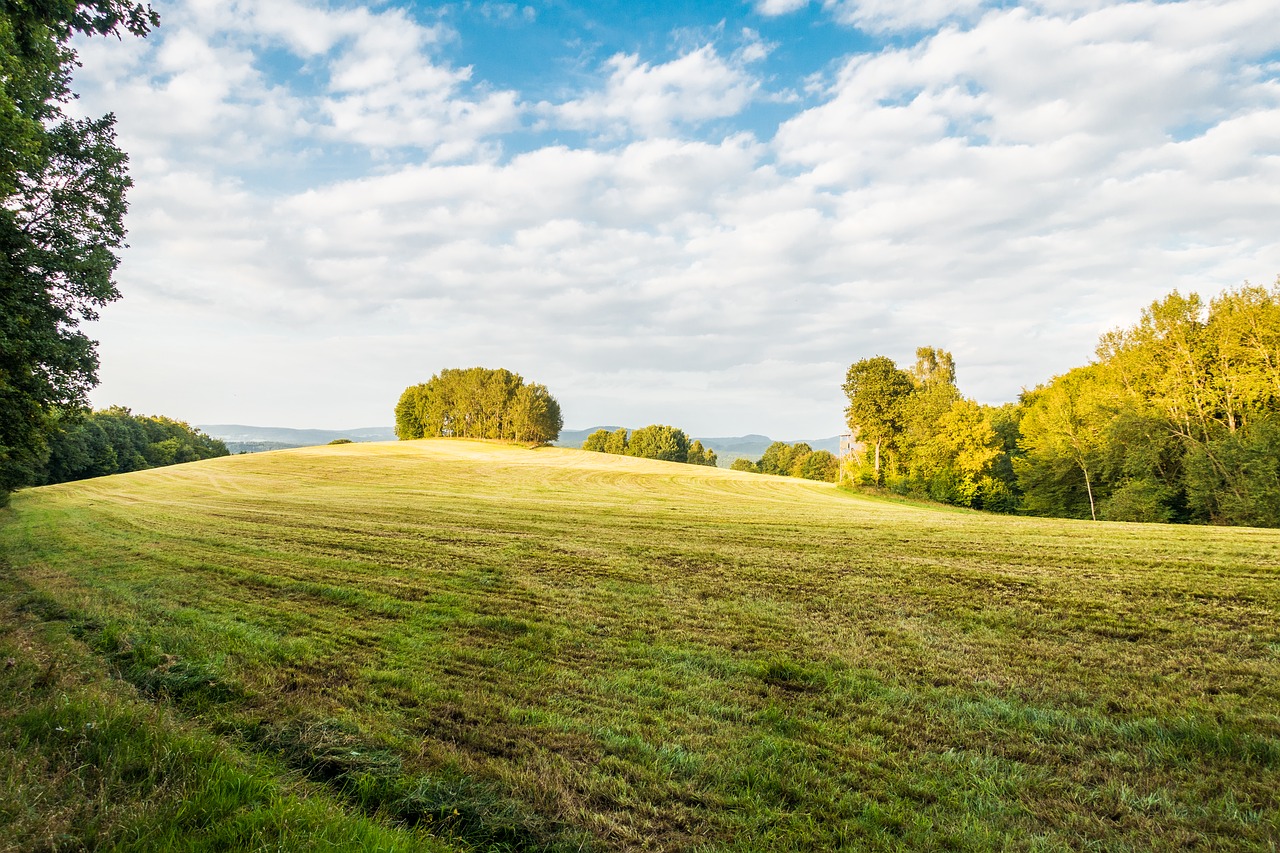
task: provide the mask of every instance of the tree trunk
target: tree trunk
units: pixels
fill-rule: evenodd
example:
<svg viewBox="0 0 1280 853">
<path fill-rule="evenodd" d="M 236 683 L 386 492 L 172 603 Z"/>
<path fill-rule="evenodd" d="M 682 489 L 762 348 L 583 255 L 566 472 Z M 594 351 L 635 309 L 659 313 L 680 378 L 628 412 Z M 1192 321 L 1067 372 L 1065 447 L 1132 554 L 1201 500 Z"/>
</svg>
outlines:
<svg viewBox="0 0 1280 853">
<path fill-rule="evenodd" d="M 1084 475 L 1091 511 L 1091 517 L 1093 521 L 1097 521 L 1094 498 L 1091 487 L 1091 484 L 1087 469 L 1082 461 L 1081 463 L 1082 471 Z"/>
</svg>

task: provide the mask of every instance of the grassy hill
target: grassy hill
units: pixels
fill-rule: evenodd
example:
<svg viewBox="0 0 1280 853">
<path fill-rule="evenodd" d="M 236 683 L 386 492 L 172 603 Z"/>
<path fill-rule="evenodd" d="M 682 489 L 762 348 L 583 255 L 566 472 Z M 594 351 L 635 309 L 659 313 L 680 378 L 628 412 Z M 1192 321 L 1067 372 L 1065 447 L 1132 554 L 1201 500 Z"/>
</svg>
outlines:
<svg viewBox="0 0 1280 853">
<path fill-rule="evenodd" d="M 570 450 L 431 440 L 312 448 L 227 458 L 21 492 L 0 518 L 0 743 L 0 849 L 721 850 L 1273 850 L 1280 839 L 1280 532 L 1031 520 L 920 508 L 851 496 L 824 484 Z"/>
</svg>

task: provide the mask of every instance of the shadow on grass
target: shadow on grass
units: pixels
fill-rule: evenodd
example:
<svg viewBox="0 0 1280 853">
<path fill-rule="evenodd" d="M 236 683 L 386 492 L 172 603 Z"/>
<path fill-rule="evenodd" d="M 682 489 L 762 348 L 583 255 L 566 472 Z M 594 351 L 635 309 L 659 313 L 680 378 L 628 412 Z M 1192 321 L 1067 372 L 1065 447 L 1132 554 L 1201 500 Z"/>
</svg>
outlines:
<svg viewBox="0 0 1280 853">
<path fill-rule="evenodd" d="M 262 724 L 242 733 L 255 748 L 278 757 L 311 780 L 324 783 L 362 811 L 411 827 L 425 827 L 433 834 L 489 851 L 556 853 L 591 849 L 590 839 L 548 820 L 494 786 L 446 768 L 432 776 L 405 774 L 399 757 L 341 720 L 300 718 L 280 725 Z"/>
</svg>

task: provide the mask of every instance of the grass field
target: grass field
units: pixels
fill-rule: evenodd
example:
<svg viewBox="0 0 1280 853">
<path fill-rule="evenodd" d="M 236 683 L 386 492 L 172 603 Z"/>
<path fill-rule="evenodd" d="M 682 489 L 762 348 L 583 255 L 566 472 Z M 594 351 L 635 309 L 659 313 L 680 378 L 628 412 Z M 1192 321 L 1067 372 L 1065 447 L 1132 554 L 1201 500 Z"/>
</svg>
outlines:
<svg viewBox="0 0 1280 853">
<path fill-rule="evenodd" d="M 1280 842 L 1280 531 L 1089 523 L 948 512 L 866 499 L 823 484 L 568 450 L 435 440 L 313 448 L 228 458 L 22 492 L 0 516 L 0 659 L 0 850 L 1060 850 L 1276 850 Z"/>
</svg>

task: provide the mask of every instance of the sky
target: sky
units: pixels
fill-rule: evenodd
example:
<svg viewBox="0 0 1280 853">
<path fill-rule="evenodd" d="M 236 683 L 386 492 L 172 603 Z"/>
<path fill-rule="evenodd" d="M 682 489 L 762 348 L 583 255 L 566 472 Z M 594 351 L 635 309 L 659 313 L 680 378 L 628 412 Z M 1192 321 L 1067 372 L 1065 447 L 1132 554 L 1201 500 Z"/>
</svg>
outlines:
<svg viewBox="0 0 1280 853">
<path fill-rule="evenodd" d="M 1273 284 L 1280 266 L 1280 0 L 1155 2 L 963 0 L 633 0 L 422 3 L 406 0 L 157 0 L 162 26 L 147 38 L 79 40 L 75 114 L 114 113 L 133 179 L 117 301 L 86 329 L 100 344 L 100 383 L 92 402 L 196 422 L 340 429 L 391 424 L 400 392 L 448 367 L 504 367 L 550 388 L 569 428 L 670 423 L 694 435 L 832 436 L 844 430 L 842 382 L 851 362 L 883 354 L 909 367 L 919 345 L 952 351 L 962 393 L 997 404 L 1091 359 L 1100 333 L 1137 322 L 1144 307 L 1175 289 L 1208 297 L 1245 283 Z"/>
</svg>

